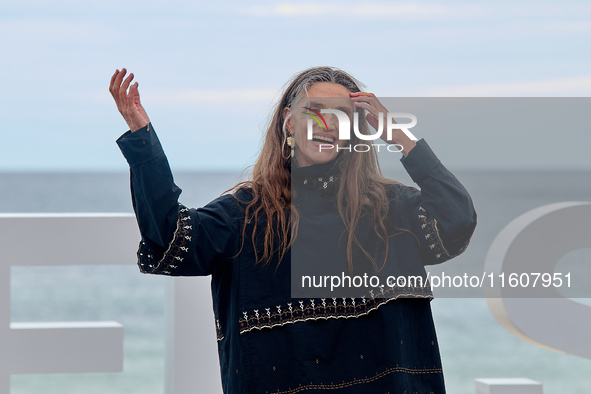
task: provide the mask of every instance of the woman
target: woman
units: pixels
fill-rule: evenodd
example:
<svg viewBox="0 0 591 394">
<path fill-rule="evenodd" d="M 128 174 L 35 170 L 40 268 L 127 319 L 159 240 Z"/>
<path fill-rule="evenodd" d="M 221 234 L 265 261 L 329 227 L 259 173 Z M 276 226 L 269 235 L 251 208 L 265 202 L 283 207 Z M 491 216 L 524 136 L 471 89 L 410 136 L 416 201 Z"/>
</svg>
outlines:
<svg viewBox="0 0 591 394">
<path fill-rule="evenodd" d="M 369 134 L 367 122 L 378 129 L 380 113 L 388 112 L 373 94 L 361 92 L 358 81 L 337 68 L 321 67 L 308 69 L 294 77 L 279 100 L 265 136 L 264 145 L 250 178 L 202 208 L 192 209 L 177 203 L 181 190 L 174 184 L 169 165 L 147 114 L 140 103 L 137 83 L 131 84 L 134 75 L 118 69 L 111 79 L 110 90 L 130 130 L 117 141 L 130 166 L 133 204 L 142 236 L 137 260 L 141 272 L 174 276 L 212 275 L 212 292 L 224 393 L 289 393 L 312 392 L 362 393 L 445 393 L 441 363 L 430 307 L 432 295 L 428 284 L 378 287 L 361 297 L 291 297 L 298 280 L 291 282 L 292 266 L 304 264 L 304 268 L 348 271 L 350 275 L 365 273 L 425 276 L 424 265 L 444 262 L 464 252 L 476 225 L 476 214 L 469 194 L 458 180 L 443 166 L 423 139 L 415 142 L 399 129 L 386 142 L 402 148 L 401 162 L 422 191 L 382 177 L 374 152 L 355 153 L 350 147 L 362 142 L 354 133 L 350 140 L 340 139 L 337 116 L 323 113 L 320 108 L 335 105 L 348 115 L 369 113 L 359 120 L 361 134 Z M 314 118 L 312 129 L 313 139 L 307 139 L 307 119 Z"/>
</svg>

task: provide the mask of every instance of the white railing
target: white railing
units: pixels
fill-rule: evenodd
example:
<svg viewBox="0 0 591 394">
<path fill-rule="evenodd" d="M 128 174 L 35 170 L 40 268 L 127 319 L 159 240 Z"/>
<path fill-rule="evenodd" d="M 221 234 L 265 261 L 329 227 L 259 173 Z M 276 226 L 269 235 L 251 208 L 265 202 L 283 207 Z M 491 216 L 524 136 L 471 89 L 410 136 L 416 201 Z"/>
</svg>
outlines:
<svg viewBox="0 0 591 394">
<path fill-rule="evenodd" d="M 123 326 L 117 322 L 84 322 L 10 323 L 10 266 L 42 265 L 81 265 L 136 264 L 136 251 L 140 237 L 134 216 L 129 214 L 102 214 L 0 214 L 0 394 L 10 394 L 10 374 L 37 373 L 102 372 L 117 372 L 123 370 Z M 208 393 L 222 393 L 210 289 L 210 277 L 194 278 L 168 278 L 166 313 L 165 393 L 195 393 L 196 386 Z"/>
</svg>

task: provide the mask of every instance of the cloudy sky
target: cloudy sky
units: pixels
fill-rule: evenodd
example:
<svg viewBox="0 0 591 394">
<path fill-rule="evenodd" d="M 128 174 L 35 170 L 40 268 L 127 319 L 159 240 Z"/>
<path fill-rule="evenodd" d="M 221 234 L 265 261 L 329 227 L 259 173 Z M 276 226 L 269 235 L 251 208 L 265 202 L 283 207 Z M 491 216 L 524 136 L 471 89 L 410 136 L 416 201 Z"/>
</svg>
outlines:
<svg viewBox="0 0 591 394">
<path fill-rule="evenodd" d="M 109 80 L 116 68 L 126 67 L 136 75 L 144 104 L 175 170 L 240 170 L 255 160 L 267 117 L 285 82 L 295 73 L 311 66 L 326 65 L 341 67 L 365 83 L 368 90 L 382 97 L 580 97 L 581 102 L 591 95 L 591 6 L 583 2 L 515 1 L 448 1 L 442 2 L 352 1 L 324 2 L 290 1 L 208 2 L 171 0 L 113 1 L 36 0 L 2 1 L 0 14 L 0 171 L 126 171 L 126 164 L 114 141 L 127 129 L 108 91 Z M 482 130 L 460 131 L 446 121 L 439 127 L 420 128 L 421 117 L 418 113 L 417 137 L 426 139 L 445 164 L 454 169 L 591 169 L 588 151 L 591 146 L 590 127 L 582 122 L 565 126 L 542 127 L 535 133 L 496 128 L 496 144 L 490 145 L 490 133 Z M 482 123 L 497 122 L 487 117 Z"/>
</svg>

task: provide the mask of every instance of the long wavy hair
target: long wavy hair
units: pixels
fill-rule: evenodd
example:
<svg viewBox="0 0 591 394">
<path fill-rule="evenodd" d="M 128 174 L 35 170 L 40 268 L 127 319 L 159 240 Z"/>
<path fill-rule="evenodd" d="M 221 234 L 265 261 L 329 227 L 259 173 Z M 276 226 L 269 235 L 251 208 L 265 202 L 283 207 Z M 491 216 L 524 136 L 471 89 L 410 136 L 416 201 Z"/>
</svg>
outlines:
<svg viewBox="0 0 591 394">
<path fill-rule="evenodd" d="M 342 85 L 351 92 L 359 92 L 363 86 L 360 82 L 346 72 L 334 67 L 314 67 L 297 74 L 287 83 L 282 95 L 274 109 L 266 130 L 263 147 L 254 166 L 250 179 L 239 183 L 228 191 L 236 191 L 242 188 L 248 189 L 252 198 L 247 202 L 245 214 L 249 220 L 245 220 L 242 230 L 242 245 L 240 253 L 248 235 L 247 230 L 248 224 L 252 223 L 254 227 L 250 239 L 254 247 L 256 263 L 268 264 L 274 254 L 278 254 L 278 265 L 289 251 L 297 235 L 299 219 L 299 214 L 295 206 L 291 204 L 292 195 L 290 166 L 292 161 L 289 147 L 286 143 L 284 108 L 290 108 L 300 98 L 306 96 L 309 88 L 315 83 L 326 82 Z M 390 202 L 386 192 L 386 185 L 399 183 L 382 175 L 375 150 L 371 149 L 368 153 L 358 153 L 342 150 L 337 157 L 340 180 L 337 193 L 337 201 L 338 209 L 346 230 L 348 269 L 353 273 L 353 245 L 357 245 L 378 272 L 385 266 L 388 250 L 388 238 L 397 234 L 389 234 L 387 221 Z M 356 236 L 355 231 L 360 221 L 362 213 L 367 209 L 371 212 L 374 231 L 384 246 L 384 258 L 380 269 L 372 255 L 362 247 Z M 359 129 L 362 134 L 370 134 L 364 110 L 356 108 L 359 115 Z M 264 227 L 264 240 L 262 245 L 256 245 L 260 226 Z M 356 135 L 352 135 L 350 144 L 354 145 L 360 141 Z"/>
</svg>

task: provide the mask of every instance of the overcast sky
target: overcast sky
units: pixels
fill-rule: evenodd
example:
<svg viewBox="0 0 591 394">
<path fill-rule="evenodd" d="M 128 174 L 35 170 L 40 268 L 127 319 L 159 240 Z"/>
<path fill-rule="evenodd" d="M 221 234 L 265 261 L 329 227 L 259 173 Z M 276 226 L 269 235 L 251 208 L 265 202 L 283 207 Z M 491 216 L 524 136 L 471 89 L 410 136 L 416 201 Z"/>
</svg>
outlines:
<svg viewBox="0 0 591 394">
<path fill-rule="evenodd" d="M 142 100 L 175 170 L 239 170 L 252 163 L 260 146 L 261 134 L 269 113 L 285 82 L 294 74 L 308 67 L 322 65 L 337 66 L 351 73 L 367 85 L 367 90 L 383 97 L 589 97 L 591 93 L 591 6 L 579 1 L 484 1 L 406 2 L 384 1 L 292 2 L 242 1 L 226 2 L 93 0 L 3 1 L 0 7 L 0 171 L 45 170 L 72 171 L 127 171 L 127 166 L 114 141 L 127 129 L 108 91 L 109 79 L 116 68 L 127 67 L 139 81 Z M 416 136 L 425 139 L 450 169 L 501 169 L 538 168 L 591 169 L 591 131 L 589 125 L 542 128 L 539 134 L 519 133 L 499 126 L 496 153 L 491 155 L 490 134 L 478 129 L 467 134 L 457 131 L 447 122 L 438 128 L 421 129 L 419 113 Z"/>
</svg>

